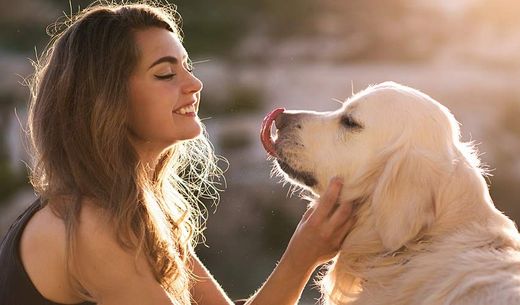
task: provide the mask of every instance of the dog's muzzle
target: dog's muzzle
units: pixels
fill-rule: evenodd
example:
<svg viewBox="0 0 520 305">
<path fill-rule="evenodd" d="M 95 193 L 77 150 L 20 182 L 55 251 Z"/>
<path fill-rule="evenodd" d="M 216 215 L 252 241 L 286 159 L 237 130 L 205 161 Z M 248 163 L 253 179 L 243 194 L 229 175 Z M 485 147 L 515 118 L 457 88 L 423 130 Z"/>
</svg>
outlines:
<svg viewBox="0 0 520 305">
<path fill-rule="evenodd" d="M 274 157 L 280 168 L 280 169 L 291 177 L 302 182 L 309 187 L 315 186 L 318 183 L 313 174 L 305 171 L 297 170 L 290 165 L 290 160 L 286 160 L 286 158 L 277 151 L 276 145 L 276 141 L 279 140 L 280 133 L 285 129 L 291 129 L 292 127 L 301 128 L 298 123 L 299 115 L 294 113 L 285 113 L 285 109 L 281 108 L 277 108 L 269 113 L 264 119 L 262 123 L 260 137 L 265 150 L 270 156 Z M 273 140 L 272 131 L 273 124 L 276 129 L 276 136 Z"/>
</svg>

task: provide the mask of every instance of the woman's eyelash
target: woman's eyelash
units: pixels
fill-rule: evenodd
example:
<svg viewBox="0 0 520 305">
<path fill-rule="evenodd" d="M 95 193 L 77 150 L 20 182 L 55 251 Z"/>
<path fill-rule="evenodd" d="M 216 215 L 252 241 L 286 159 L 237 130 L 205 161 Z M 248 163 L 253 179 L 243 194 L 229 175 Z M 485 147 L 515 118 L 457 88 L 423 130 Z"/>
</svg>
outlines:
<svg viewBox="0 0 520 305">
<path fill-rule="evenodd" d="M 156 78 L 160 80 L 169 80 L 174 79 L 172 78 L 177 75 L 174 73 L 170 74 L 160 75 L 155 75 Z M 193 65 L 189 64 L 184 68 L 187 72 L 192 73 L 193 73 L 194 69 Z"/>
<path fill-rule="evenodd" d="M 156 78 L 160 80 L 167 80 L 171 79 L 176 75 L 174 74 L 168 74 L 164 75 L 155 75 Z"/>
</svg>

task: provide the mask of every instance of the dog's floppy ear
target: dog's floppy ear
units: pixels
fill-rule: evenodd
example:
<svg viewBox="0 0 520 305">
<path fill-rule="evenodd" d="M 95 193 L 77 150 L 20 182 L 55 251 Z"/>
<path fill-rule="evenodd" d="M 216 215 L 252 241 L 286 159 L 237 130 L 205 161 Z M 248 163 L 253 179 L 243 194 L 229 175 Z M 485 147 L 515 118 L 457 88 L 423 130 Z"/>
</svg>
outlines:
<svg viewBox="0 0 520 305">
<path fill-rule="evenodd" d="M 432 163 L 425 155 L 410 149 L 400 149 L 391 156 L 387 162 L 381 175 L 376 184 L 371 203 L 372 213 L 375 219 L 375 230 L 379 235 L 384 247 L 391 252 L 397 250 L 410 241 L 417 237 L 421 230 L 431 224 L 435 215 L 435 189 L 439 182 L 439 177 L 435 171 Z"/>
</svg>

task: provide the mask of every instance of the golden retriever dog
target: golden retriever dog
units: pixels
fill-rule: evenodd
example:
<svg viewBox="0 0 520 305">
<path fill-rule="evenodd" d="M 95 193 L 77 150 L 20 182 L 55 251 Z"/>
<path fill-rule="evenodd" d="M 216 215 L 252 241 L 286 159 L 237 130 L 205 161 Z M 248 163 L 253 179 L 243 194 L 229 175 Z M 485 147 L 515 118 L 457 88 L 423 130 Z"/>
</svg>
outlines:
<svg viewBox="0 0 520 305">
<path fill-rule="evenodd" d="M 494 207 L 476 152 L 471 144 L 461 142 L 458 123 L 448 109 L 428 96 L 414 89 L 391 82 L 387 82 L 368 88 L 346 100 L 340 109 L 330 112 L 288 111 L 277 109 L 267 116 L 262 127 L 262 142 L 287 180 L 320 195 L 333 175 L 343 177 L 344 185 L 339 202 L 351 201 L 354 205 L 355 225 L 345 239 L 340 252 L 328 269 L 321 283 L 324 302 L 328 304 L 449 305 L 506 305 L 520 304 L 520 236 L 514 223 Z M 273 127 L 273 121 L 277 135 L 271 135 Z"/>
</svg>

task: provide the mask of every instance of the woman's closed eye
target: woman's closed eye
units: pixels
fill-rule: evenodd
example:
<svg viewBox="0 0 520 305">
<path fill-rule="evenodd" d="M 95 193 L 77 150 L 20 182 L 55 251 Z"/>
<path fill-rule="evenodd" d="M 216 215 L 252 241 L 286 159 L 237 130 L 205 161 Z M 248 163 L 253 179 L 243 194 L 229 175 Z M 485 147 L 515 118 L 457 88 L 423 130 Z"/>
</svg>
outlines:
<svg viewBox="0 0 520 305">
<path fill-rule="evenodd" d="M 155 75 L 156 78 L 160 80 L 169 80 L 173 79 L 173 77 L 177 74 L 169 73 L 167 74 L 159 75 Z"/>
</svg>

